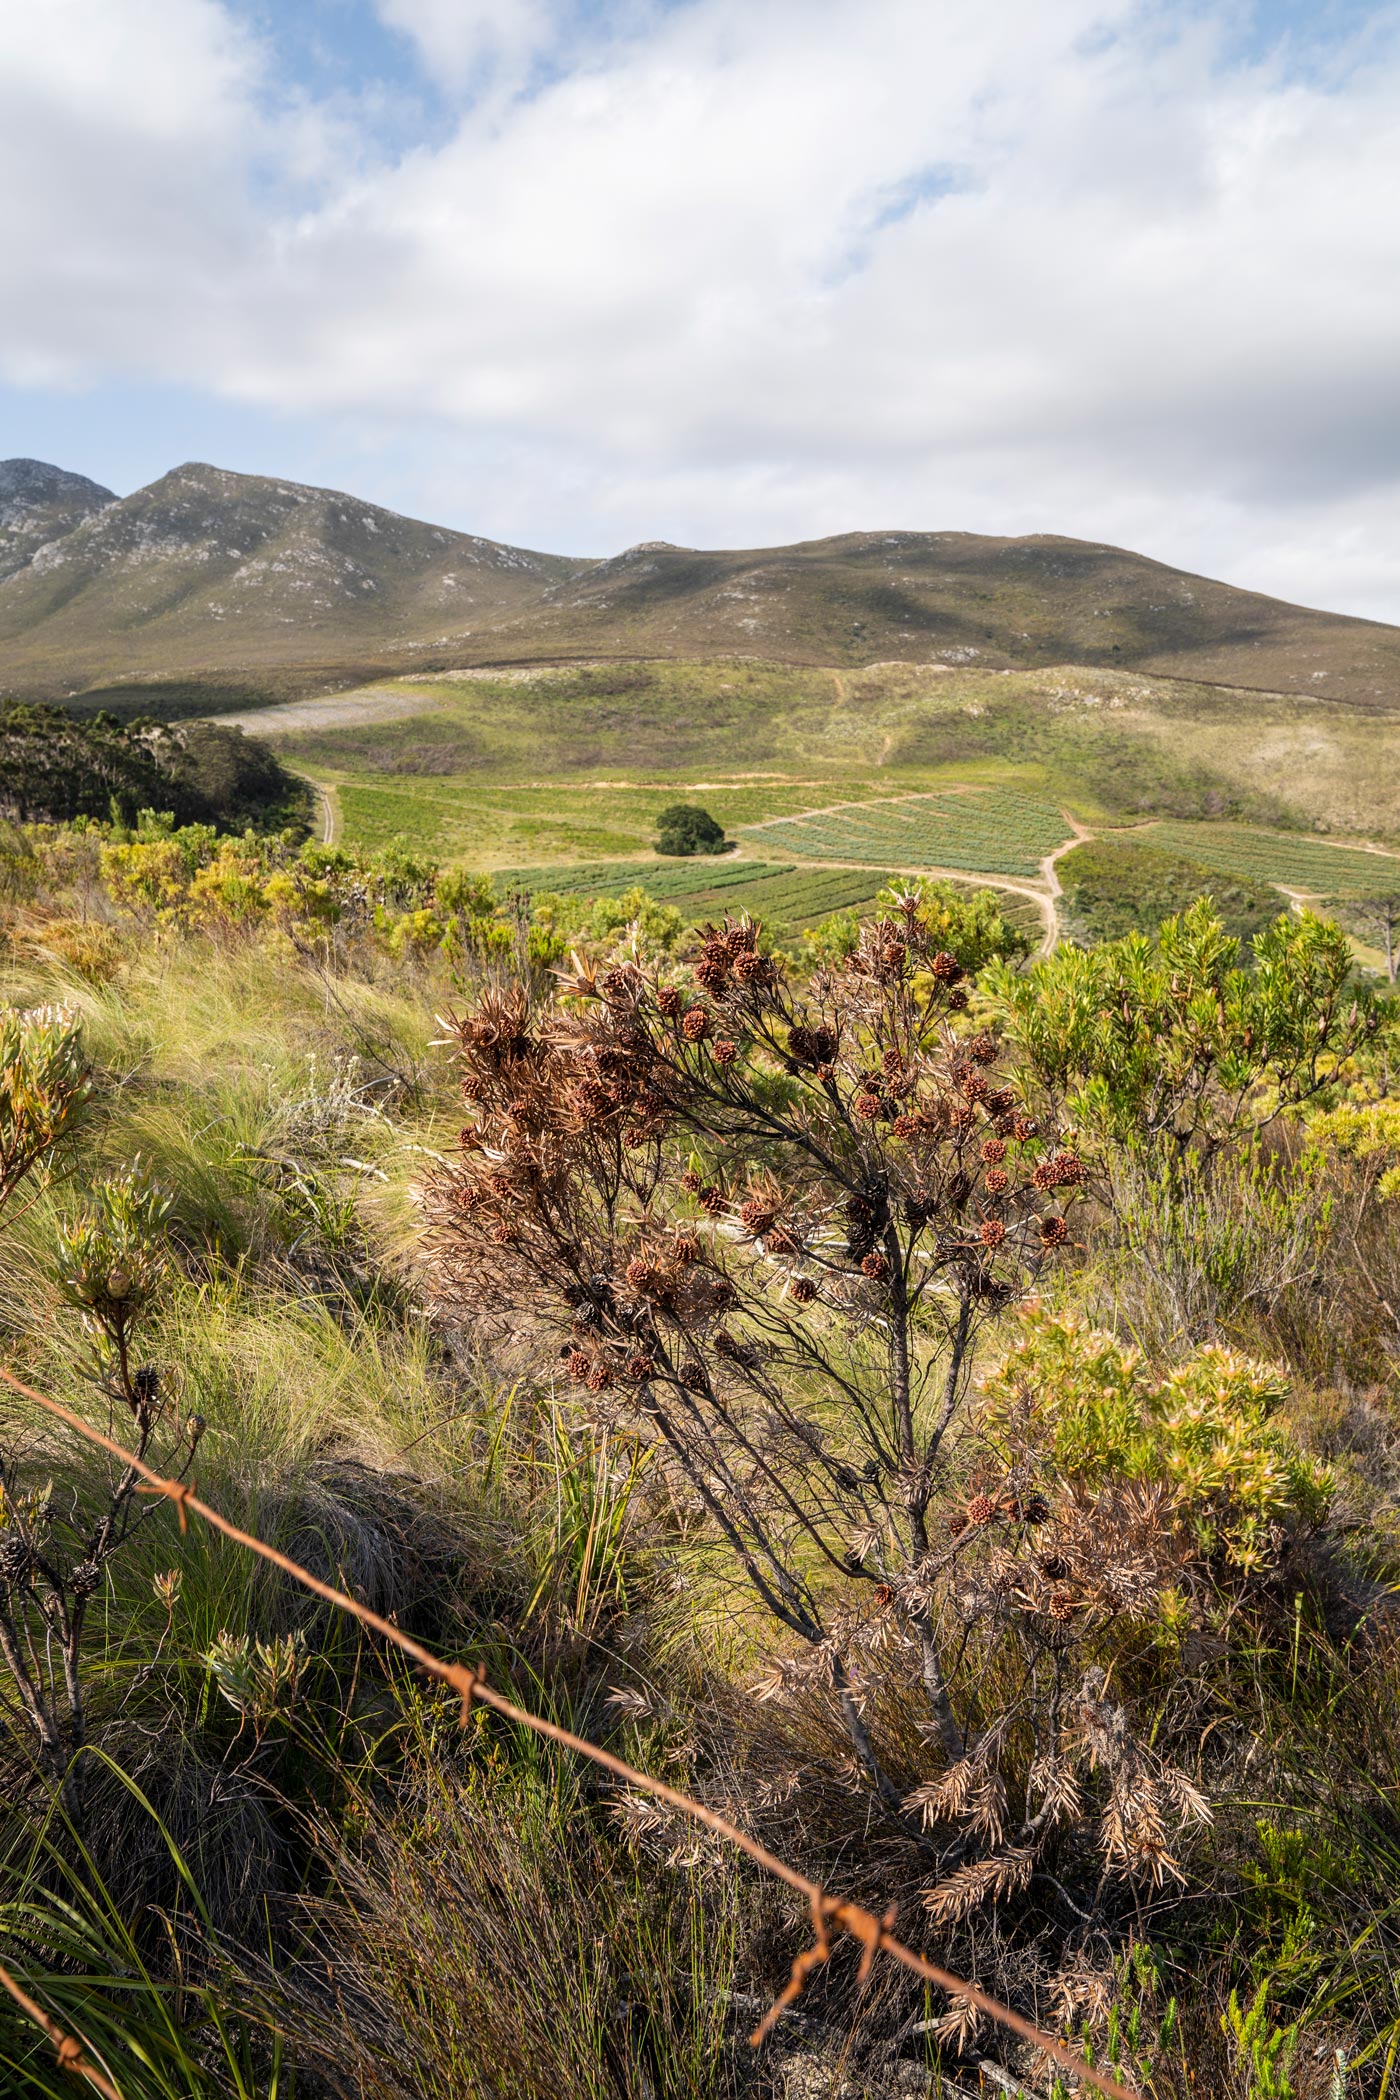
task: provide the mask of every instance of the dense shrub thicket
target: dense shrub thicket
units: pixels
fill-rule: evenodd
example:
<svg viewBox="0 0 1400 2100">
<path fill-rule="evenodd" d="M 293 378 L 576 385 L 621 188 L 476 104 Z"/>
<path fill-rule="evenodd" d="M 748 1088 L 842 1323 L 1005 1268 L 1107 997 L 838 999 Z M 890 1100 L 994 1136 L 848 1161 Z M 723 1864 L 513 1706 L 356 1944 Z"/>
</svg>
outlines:
<svg viewBox="0 0 1400 2100">
<path fill-rule="evenodd" d="M 0 709 L 0 812 L 17 822 L 62 823 L 78 817 L 132 824 L 142 810 L 171 811 L 174 822 L 211 824 L 222 830 L 299 828 L 304 834 L 311 801 L 307 784 L 288 772 L 268 745 L 214 722 L 191 722 L 165 728 L 145 721 L 123 722 L 106 712 L 84 719 L 57 708 L 13 702 Z"/>
<path fill-rule="evenodd" d="M 11 827 L 0 859 L 7 1001 L 0 1027 L 0 1312 L 5 1360 L 304 1561 L 556 1717 L 683 1783 L 830 1885 L 899 1911 L 900 1932 L 1158 2098 L 1381 2095 L 1400 2051 L 1400 1651 L 1389 1603 L 1400 1574 L 1400 1113 L 1393 1006 L 1357 978 L 1345 937 L 1321 918 L 1281 916 L 1241 947 L 1206 903 L 1130 938 L 1029 961 L 984 899 L 917 885 L 781 954 L 745 919 L 697 929 L 649 900 L 527 899 L 395 849 L 374 857 L 149 818 Z M 841 1949 L 757 2055 L 743 2041 L 807 1929 L 784 1896 L 654 1806 L 428 1691 L 319 1605 L 139 1495 L 124 1470 L 71 1445 L 14 1398 L 0 1440 L 0 1917 L 6 1965 L 105 2063 L 129 2100 L 297 2094 L 459 2100 L 971 2091 L 983 2071 L 1048 2096 L 1053 2070 L 955 2002 L 890 1972 L 862 1987 Z M 43 2038 L 0 2007 L 5 2091 L 63 2091 Z"/>
</svg>

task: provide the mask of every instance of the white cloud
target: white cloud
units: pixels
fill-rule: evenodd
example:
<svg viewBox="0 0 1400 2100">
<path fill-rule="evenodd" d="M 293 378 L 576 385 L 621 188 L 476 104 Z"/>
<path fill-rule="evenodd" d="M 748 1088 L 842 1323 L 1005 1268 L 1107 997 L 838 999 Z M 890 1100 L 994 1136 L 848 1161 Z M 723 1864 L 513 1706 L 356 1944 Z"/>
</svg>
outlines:
<svg viewBox="0 0 1400 2100">
<path fill-rule="evenodd" d="M 43 0 L 0 28 L 0 207 L 8 369 L 23 380 L 132 372 L 351 426 L 382 454 L 365 464 L 401 504 L 530 542 L 602 551 L 636 536 L 748 544 L 878 524 L 1080 532 L 1306 599 L 1400 615 L 1400 56 L 1395 9 L 1372 12 L 1366 56 L 1333 49 L 1326 76 L 1225 62 L 1222 19 L 1108 0 L 730 0 L 618 4 L 601 27 L 561 0 L 375 0 L 461 102 L 450 133 L 395 159 L 274 79 L 271 58 L 216 0 Z"/>
<path fill-rule="evenodd" d="M 566 10 L 555 0 L 376 0 L 376 13 L 390 27 L 405 32 L 417 46 L 428 66 L 451 83 L 469 80 L 478 70 L 516 78 L 523 66 L 557 40 L 567 25 Z"/>
</svg>

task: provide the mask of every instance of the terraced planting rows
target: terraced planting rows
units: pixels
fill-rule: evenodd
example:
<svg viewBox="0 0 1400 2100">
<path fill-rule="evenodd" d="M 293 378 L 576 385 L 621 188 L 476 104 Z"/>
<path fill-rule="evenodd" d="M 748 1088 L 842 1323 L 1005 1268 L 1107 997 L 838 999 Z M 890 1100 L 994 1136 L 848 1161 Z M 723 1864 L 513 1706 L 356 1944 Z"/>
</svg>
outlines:
<svg viewBox="0 0 1400 2100">
<path fill-rule="evenodd" d="M 891 877 L 886 871 L 864 868 L 798 870 L 790 864 L 698 858 L 676 865 L 652 862 L 572 864 L 498 871 L 491 876 L 498 894 L 515 885 L 534 892 L 589 897 L 616 897 L 637 886 L 658 902 L 673 903 L 692 922 L 729 912 L 747 912 L 764 923 L 775 936 L 782 940 L 836 911 L 871 904 Z"/>
<path fill-rule="evenodd" d="M 762 922 L 779 942 L 791 940 L 834 911 L 872 909 L 879 891 L 899 879 L 892 872 L 863 866 L 801 870 L 789 864 L 697 859 L 674 865 L 655 862 L 605 862 L 520 868 L 494 872 L 492 879 L 499 894 L 516 885 L 539 895 L 546 892 L 585 897 L 619 896 L 632 887 L 641 887 L 656 901 L 674 903 L 692 923 L 727 912 L 747 912 Z M 998 901 L 1005 919 L 1038 941 L 1044 922 L 1033 899 L 1016 893 L 1002 893 Z"/>
<path fill-rule="evenodd" d="M 1400 891 L 1400 857 L 1325 844 L 1312 838 L 1236 825 L 1166 821 L 1127 835 L 1229 874 L 1326 897 Z"/>
<path fill-rule="evenodd" d="M 674 901 L 698 892 L 715 892 L 794 872 L 792 863 L 771 863 L 699 857 L 676 864 L 656 861 L 604 862 L 538 866 L 494 871 L 491 877 L 498 893 L 513 887 L 565 895 L 616 896 L 635 886 L 642 886 L 654 900 Z"/>
<path fill-rule="evenodd" d="M 1036 877 L 1044 857 L 1066 841 L 1070 831 L 1061 812 L 1051 803 L 1002 789 L 959 794 L 917 795 L 859 805 L 747 827 L 747 836 L 755 846 L 812 859 L 951 868 L 1011 876 Z"/>
<path fill-rule="evenodd" d="M 869 904 L 892 877 L 886 872 L 860 868 L 776 873 L 738 888 L 695 893 L 683 901 L 686 909 L 698 917 L 725 909 L 746 911 L 779 936 L 811 926 L 830 913 Z"/>
</svg>

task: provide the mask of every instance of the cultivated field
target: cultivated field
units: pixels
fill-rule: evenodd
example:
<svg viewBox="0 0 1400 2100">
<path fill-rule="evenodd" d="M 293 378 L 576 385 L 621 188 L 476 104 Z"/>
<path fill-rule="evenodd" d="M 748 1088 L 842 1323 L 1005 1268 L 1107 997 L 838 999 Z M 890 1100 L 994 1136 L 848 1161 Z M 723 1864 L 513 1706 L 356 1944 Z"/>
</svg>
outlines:
<svg viewBox="0 0 1400 2100">
<path fill-rule="evenodd" d="M 894 801 L 879 801 L 853 812 L 840 808 L 750 828 L 747 835 L 753 844 L 811 859 L 950 868 L 1028 878 L 1038 875 L 1042 860 L 1072 835 L 1063 814 L 1051 804 L 1003 789 L 964 794 L 911 796 Z"/>
<path fill-rule="evenodd" d="M 1354 895 L 1390 889 L 1400 890 L 1400 856 L 1333 845 L 1304 836 L 1243 826 L 1165 822 L 1142 832 L 1142 841 L 1231 874 L 1318 896 Z"/>
</svg>

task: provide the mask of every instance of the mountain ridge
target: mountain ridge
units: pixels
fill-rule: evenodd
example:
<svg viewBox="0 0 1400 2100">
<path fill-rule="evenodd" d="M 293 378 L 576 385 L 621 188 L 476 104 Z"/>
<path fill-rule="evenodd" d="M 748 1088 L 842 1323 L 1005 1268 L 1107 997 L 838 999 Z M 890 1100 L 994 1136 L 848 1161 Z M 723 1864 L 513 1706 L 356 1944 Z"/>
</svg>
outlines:
<svg viewBox="0 0 1400 2100">
<path fill-rule="evenodd" d="M 118 500 L 112 491 L 86 477 L 35 459 L 17 458 L 0 462 L 0 581 L 26 568 L 48 543 L 63 537 L 96 511 Z"/>
<path fill-rule="evenodd" d="M 0 683 L 16 694 L 81 700 L 126 685 L 216 682 L 273 699 L 402 672 L 593 657 L 730 655 L 856 669 L 875 660 L 1017 670 L 1073 663 L 1383 708 L 1400 707 L 1400 628 L 1273 600 L 1096 540 L 902 530 L 838 534 L 777 548 L 703 550 L 647 540 L 601 560 L 558 556 L 411 519 L 340 491 L 187 462 L 125 498 L 41 461 L 0 462 Z"/>
</svg>

